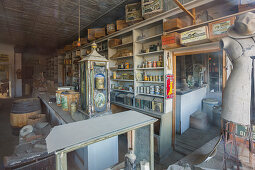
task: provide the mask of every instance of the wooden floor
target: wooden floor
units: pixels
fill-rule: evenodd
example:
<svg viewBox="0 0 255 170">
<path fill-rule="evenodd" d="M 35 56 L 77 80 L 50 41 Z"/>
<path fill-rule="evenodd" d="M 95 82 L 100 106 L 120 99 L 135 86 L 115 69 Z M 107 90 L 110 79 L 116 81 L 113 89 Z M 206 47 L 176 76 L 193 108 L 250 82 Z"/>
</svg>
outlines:
<svg viewBox="0 0 255 170">
<path fill-rule="evenodd" d="M 220 130 L 217 128 L 213 126 L 209 128 L 207 129 L 209 130 L 202 130 L 191 128 L 190 128 L 181 135 L 177 135 L 176 138 L 176 144 L 175 151 L 176 151 L 186 156 L 187 155 L 193 152 L 197 149 L 204 145 L 206 143 L 214 138 L 219 135 L 220 135 Z"/>
</svg>

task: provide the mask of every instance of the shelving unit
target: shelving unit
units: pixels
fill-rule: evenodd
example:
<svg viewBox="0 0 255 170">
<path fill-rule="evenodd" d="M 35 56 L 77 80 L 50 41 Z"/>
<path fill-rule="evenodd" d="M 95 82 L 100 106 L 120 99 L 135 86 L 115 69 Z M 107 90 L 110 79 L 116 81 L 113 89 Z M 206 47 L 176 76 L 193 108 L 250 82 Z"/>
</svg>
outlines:
<svg viewBox="0 0 255 170">
<path fill-rule="evenodd" d="M 137 56 L 141 56 L 150 55 L 161 53 L 165 52 L 162 50 L 158 51 L 154 51 L 146 53 L 141 53 L 137 54 Z"/>
</svg>

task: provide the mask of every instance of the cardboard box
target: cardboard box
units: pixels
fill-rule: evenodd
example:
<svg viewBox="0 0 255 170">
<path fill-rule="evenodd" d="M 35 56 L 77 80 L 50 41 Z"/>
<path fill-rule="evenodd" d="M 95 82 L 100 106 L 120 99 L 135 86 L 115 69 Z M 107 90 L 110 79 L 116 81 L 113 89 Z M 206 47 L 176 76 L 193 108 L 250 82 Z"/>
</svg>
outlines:
<svg viewBox="0 0 255 170">
<path fill-rule="evenodd" d="M 108 43 L 109 47 L 112 48 L 116 46 L 121 45 L 122 42 L 121 39 L 110 39 Z"/>
<path fill-rule="evenodd" d="M 227 31 L 230 26 L 234 24 L 235 18 L 236 17 L 232 17 L 224 19 L 217 21 L 213 22 L 208 24 L 209 28 L 209 36 L 211 41 L 219 40 L 223 37 L 227 35 Z"/>
<path fill-rule="evenodd" d="M 182 45 L 187 45 L 185 46 L 200 44 L 208 42 L 210 42 L 209 38 L 208 27 L 209 26 L 204 26 L 194 29 L 181 33 L 181 37 L 180 42 Z"/>
<path fill-rule="evenodd" d="M 175 19 L 168 19 L 163 22 L 163 31 L 165 32 L 177 29 L 179 29 L 185 26 L 186 25 L 183 21 L 178 18 L 173 18 Z"/>
<path fill-rule="evenodd" d="M 168 49 L 177 48 L 181 46 L 180 43 L 180 34 L 176 32 L 172 33 L 169 33 L 171 34 L 161 36 L 162 44 L 162 49 Z"/>
<path fill-rule="evenodd" d="M 128 27 L 128 23 L 127 25 L 126 20 L 116 20 L 116 27 L 117 31 L 118 31 L 124 28 Z"/>
<path fill-rule="evenodd" d="M 116 31 L 115 28 L 115 24 L 107 24 L 107 34 L 110 34 Z"/>
<path fill-rule="evenodd" d="M 127 4 L 125 7 L 126 16 L 126 20 L 127 24 L 129 22 L 135 22 L 143 20 L 142 16 L 141 3 L 139 2 L 137 3 Z"/>
</svg>

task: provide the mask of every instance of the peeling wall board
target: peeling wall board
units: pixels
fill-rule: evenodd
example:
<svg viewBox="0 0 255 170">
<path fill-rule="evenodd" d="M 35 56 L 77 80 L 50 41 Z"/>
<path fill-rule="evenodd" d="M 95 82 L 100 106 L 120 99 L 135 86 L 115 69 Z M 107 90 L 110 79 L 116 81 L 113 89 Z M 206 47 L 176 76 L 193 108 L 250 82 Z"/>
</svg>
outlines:
<svg viewBox="0 0 255 170">
<path fill-rule="evenodd" d="M 115 135 L 120 132 L 141 126 L 148 125 L 156 121 L 156 119 L 134 111 L 128 111 L 119 113 L 116 114 L 108 115 L 87 120 L 76 122 L 58 126 L 55 126 L 47 137 L 46 140 L 47 145 L 47 149 L 49 153 L 69 147 L 81 143 L 88 143 L 98 139 L 100 139 L 108 136 Z"/>
</svg>

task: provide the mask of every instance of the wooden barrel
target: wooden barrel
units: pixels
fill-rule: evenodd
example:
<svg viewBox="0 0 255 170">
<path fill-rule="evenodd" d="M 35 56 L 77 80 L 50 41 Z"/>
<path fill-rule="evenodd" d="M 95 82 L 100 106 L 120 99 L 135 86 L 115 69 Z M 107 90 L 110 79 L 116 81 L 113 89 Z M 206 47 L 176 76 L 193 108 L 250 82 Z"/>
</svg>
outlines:
<svg viewBox="0 0 255 170">
<path fill-rule="evenodd" d="M 10 113 L 10 123 L 12 127 L 15 127 L 20 128 L 28 124 L 28 120 L 30 116 L 33 116 L 41 113 L 41 110 L 37 110 L 37 111 L 26 113 Z"/>
<path fill-rule="evenodd" d="M 26 99 L 20 99 L 13 102 L 12 108 L 11 112 L 14 113 L 20 114 L 24 113 L 28 113 L 36 111 L 41 110 L 41 108 L 40 99 L 38 98 L 30 98 Z"/>
</svg>

